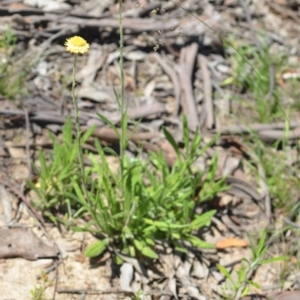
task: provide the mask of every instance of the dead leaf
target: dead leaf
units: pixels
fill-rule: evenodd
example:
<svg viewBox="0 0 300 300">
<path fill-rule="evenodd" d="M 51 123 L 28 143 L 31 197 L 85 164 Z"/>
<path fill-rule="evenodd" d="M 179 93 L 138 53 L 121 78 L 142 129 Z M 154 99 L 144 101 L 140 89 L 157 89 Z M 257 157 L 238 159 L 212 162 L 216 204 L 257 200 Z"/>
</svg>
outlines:
<svg viewBox="0 0 300 300">
<path fill-rule="evenodd" d="M 78 254 L 80 255 L 75 255 L 75 261 L 80 262 L 82 265 L 86 260 L 86 256 L 82 253 Z"/>
<path fill-rule="evenodd" d="M 227 238 L 222 240 L 221 240 L 217 242 L 216 243 L 215 245 L 217 249 L 225 249 L 231 247 L 245 247 L 249 246 L 249 242 L 243 239 L 237 238 Z"/>
</svg>

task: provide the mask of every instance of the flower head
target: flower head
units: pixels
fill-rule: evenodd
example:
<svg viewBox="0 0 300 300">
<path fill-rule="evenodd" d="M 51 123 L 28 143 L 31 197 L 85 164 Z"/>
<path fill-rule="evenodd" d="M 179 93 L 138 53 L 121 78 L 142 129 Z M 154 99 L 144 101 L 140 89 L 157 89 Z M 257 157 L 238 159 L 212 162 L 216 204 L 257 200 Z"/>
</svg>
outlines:
<svg viewBox="0 0 300 300">
<path fill-rule="evenodd" d="M 64 45 L 66 46 L 66 51 L 76 54 L 80 53 L 82 54 L 87 53 L 89 49 L 89 45 L 82 37 L 78 36 L 73 36 L 75 37 L 68 38 L 65 43 Z"/>
</svg>

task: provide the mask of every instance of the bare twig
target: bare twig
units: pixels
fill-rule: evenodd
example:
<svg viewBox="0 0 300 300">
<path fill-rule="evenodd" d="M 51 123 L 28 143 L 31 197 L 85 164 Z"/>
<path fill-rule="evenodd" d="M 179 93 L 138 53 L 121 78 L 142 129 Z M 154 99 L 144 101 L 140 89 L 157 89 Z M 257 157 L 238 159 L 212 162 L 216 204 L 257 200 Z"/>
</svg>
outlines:
<svg viewBox="0 0 300 300">
<path fill-rule="evenodd" d="M 206 117 L 206 126 L 209 130 L 210 129 L 214 126 L 214 113 L 212 95 L 212 86 L 210 73 L 207 65 L 207 61 L 205 57 L 199 53 L 198 58 L 198 64 L 199 64 L 202 71 L 203 76 L 204 96 L 204 108 L 203 113 L 205 113 Z"/>
<path fill-rule="evenodd" d="M 297 224 L 291 221 L 283 216 L 281 216 L 281 218 L 284 222 L 285 223 L 289 225 L 294 228 L 299 229 L 300 229 L 300 225 Z"/>
<path fill-rule="evenodd" d="M 114 289 L 108 289 L 104 290 L 92 289 L 59 289 L 58 288 L 57 293 L 74 294 L 87 294 L 91 295 L 104 294 L 119 294 L 132 295 L 132 292 L 120 291 L 122 290 Z"/>
<path fill-rule="evenodd" d="M 261 123 L 255 123 L 247 125 L 241 124 L 234 125 L 218 129 L 218 132 L 220 132 L 223 134 L 243 134 L 248 133 L 253 131 L 258 132 L 268 130 L 284 130 L 286 127 L 286 122 L 278 122 L 276 123 L 263 124 Z M 300 121 L 293 121 L 289 122 L 290 130 L 294 128 L 300 127 Z"/>
<path fill-rule="evenodd" d="M 161 57 L 158 53 L 154 53 L 154 55 L 157 61 L 165 72 L 170 78 L 173 84 L 174 91 L 176 102 L 176 113 L 178 113 L 180 102 L 181 89 L 179 80 L 177 75 L 173 68 L 163 59 Z"/>
<path fill-rule="evenodd" d="M 180 80 L 182 89 L 183 89 L 184 95 L 183 103 L 182 104 L 186 114 L 189 119 L 189 126 L 191 130 L 195 131 L 199 126 L 199 121 L 197 111 L 197 107 L 195 101 L 193 92 L 192 75 L 194 67 L 196 57 L 197 57 L 198 48 L 198 44 L 194 43 L 186 47 L 181 50 L 180 64 L 177 68 L 179 75 Z"/>
<path fill-rule="evenodd" d="M 92 19 L 87 19 L 83 22 L 81 17 L 75 17 L 71 16 L 63 18 L 59 18 L 55 15 L 48 14 L 47 16 L 31 16 L 30 21 L 33 23 L 37 23 L 43 21 L 52 21 L 63 24 L 78 25 L 85 27 L 110 27 L 115 29 L 119 29 L 119 20 L 114 18 Z M 151 31 L 166 30 L 172 30 L 179 25 L 179 21 L 173 19 L 168 21 L 151 19 L 135 18 L 123 18 L 123 29 L 129 29 L 135 32 Z"/>
</svg>

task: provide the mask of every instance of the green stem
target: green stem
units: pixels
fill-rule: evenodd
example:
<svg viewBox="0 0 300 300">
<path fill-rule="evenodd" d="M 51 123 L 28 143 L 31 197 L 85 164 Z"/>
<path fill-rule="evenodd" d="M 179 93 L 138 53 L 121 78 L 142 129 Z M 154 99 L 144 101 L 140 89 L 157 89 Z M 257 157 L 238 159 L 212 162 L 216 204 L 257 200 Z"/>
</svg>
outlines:
<svg viewBox="0 0 300 300">
<path fill-rule="evenodd" d="M 80 174 L 81 182 L 82 189 L 91 209 L 91 213 L 93 213 L 92 204 L 90 200 L 86 185 L 85 177 L 84 166 L 83 154 L 81 144 L 81 134 L 79 120 L 79 111 L 75 95 L 75 91 L 76 81 L 75 77 L 76 71 L 77 58 L 77 54 L 74 55 L 74 60 L 72 78 L 72 98 L 75 111 L 75 116 L 76 136 L 76 142 L 78 149 L 78 158 L 80 170 Z"/>
<path fill-rule="evenodd" d="M 124 171 L 125 156 L 125 152 L 127 144 L 127 118 L 126 113 L 127 115 L 127 109 L 125 106 L 125 98 L 124 94 L 125 88 L 124 69 L 123 62 L 124 61 L 123 56 L 124 38 L 123 36 L 122 15 L 122 4 L 123 0 L 119 0 L 119 20 L 120 42 L 119 48 L 120 56 L 119 63 L 120 71 L 121 83 L 120 100 L 121 122 L 121 129 L 120 146 L 121 166 L 121 170 L 123 185 L 122 183 L 123 191 L 124 193 L 125 189 L 125 180 L 124 176 L 125 170 Z"/>
</svg>

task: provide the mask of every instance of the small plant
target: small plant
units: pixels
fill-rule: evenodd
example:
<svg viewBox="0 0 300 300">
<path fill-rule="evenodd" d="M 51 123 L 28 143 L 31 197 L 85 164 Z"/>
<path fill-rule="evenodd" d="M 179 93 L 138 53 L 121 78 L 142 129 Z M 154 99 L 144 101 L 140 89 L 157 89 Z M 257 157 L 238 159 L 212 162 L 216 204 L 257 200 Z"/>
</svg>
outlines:
<svg viewBox="0 0 300 300">
<path fill-rule="evenodd" d="M 233 50 L 230 42 L 228 49 L 229 54 L 232 61 L 234 75 L 226 79 L 223 83 L 223 85 L 233 84 L 245 90 L 251 92 L 245 95 L 246 98 L 244 102 L 247 107 L 250 107 L 257 119 L 261 122 L 266 123 L 283 116 L 283 112 L 279 98 L 277 86 L 275 81 L 276 69 L 282 62 L 283 58 L 279 56 L 275 57 L 269 53 L 268 47 L 262 42 L 262 46 L 259 50 L 255 45 L 240 45 Z"/>
<path fill-rule="evenodd" d="M 75 76 L 77 55 L 88 51 L 89 46 L 85 40 L 80 37 L 74 37 L 67 40 L 65 44 L 68 51 L 74 54 L 72 96 L 75 109 L 76 138 L 74 143 L 72 136 L 72 128 L 69 120 L 65 126 L 63 132 L 63 141 L 61 145 L 53 136 L 54 153 L 51 157 L 50 164 L 46 163 L 45 156 L 40 151 L 40 186 L 29 185 L 38 193 L 40 200 L 40 208 L 51 220 L 58 220 L 54 210 L 65 212 L 69 218 L 83 217 L 89 220 L 86 225 L 80 228 L 74 226 L 75 230 L 89 231 L 99 237 L 99 241 L 88 247 L 85 255 L 92 257 L 99 255 L 110 245 L 117 248 L 126 254 L 134 256 L 145 256 L 151 258 L 158 258 L 155 248 L 156 240 L 169 240 L 178 250 L 185 251 L 185 243 L 201 248 L 213 246 L 203 241 L 198 235 L 200 229 L 208 225 L 215 211 L 211 211 L 198 215 L 195 208 L 202 203 L 211 199 L 218 193 L 226 189 L 224 179 L 215 180 L 217 168 L 217 156 L 213 157 L 204 177 L 204 172 L 193 172 L 192 166 L 214 141 L 202 148 L 201 136 L 196 132 L 191 142 L 186 118 L 184 121 L 184 139 L 185 153 L 181 153 L 180 149 L 170 133 L 165 128 L 164 132 L 167 139 L 173 146 L 177 154 L 177 160 L 171 168 L 167 163 L 162 153 L 151 153 L 149 160 L 144 161 L 140 159 L 130 160 L 125 154 L 125 150 L 128 144 L 127 129 L 128 125 L 126 108 L 124 104 L 124 76 L 122 71 L 121 78 L 122 85 L 120 99 L 116 96 L 121 110 L 121 128 L 120 133 L 110 121 L 99 115 L 116 133 L 120 139 L 120 157 L 109 148 L 103 149 L 98 140 L 94 140 L 99 155 L 88 155 L 93 164 L 90 169 L 85 168 L 83 161 L 82 145 L 92 132 L 93 127 L 82 137 L 79 126 L 78 109 L 75 97 Z M 119 157 L 120 171 L 115 175 L 110 169 L 105 156 L 105 150 Z M 120 69 L 123 70 L 123 58 L 121 51 Z M 122 33 L 120 50 L 122 51 Z"/>
<path fill-rule="evenodd" d="M 73 228 L 77 230 L 87 230 L 100 237 L 99 241 L 89 246 L 86 252 L 87 256 L 91 257 L 99 255 L 110 245 L 117 247 L 124 253 L 134 256 L 142 255 L 152 258 L 156 258 L 155 245 L 155 240 L 168 240 L 179 250 L 185 251 L 183 244 L 186 242 L 200 248 L 212 247 L 197 236 L 198 230 L 210 224 L 211 217 L 215 214 L 215 210 L 198 215 L 195 210 L 198 205 L 211 199 L 218 193 L 227 189 L 223 179 L 215 181 L 217 166 L 217 157 L 213 157 L 209 168 L 205 174 L 201 172 L 196 173 L 192 171 L 192 165 L 207 149 L 211 144 L 201 147 L 201 139 L 198 134 L 189 142 L 187 122 L 184 120 L 185 140 L 185 156 L 181 154 L 172 136 L 165 130 L 166 137 L 176 150 L 178 157 L 173 167 L 169 167 L 162 153 L 157 154 L 151 153 L 149 160 L 144 162 L 138 159 L 132 160 L 125 158 L 123 173 L 114 174 L 107 163 L 104 151 L 99 142 L 95 141 L 101 163 L 100 164 L 98 156 L 90 154 L 90 158 L 94 166 L 90 169 L 91 175 L 87 178 L 96 177 L 94 181 L 89 181 L 88 185 L 92 186 L 89 196 L 91 203 L 87 201 L 80 187 L 76 181 L 72 181 L 77 195 L 66 193 L 67 197 L 79 202 L 93 219 L 83 228 Z"/>
<path fill-rule="evenodd" d="M 265 178 L 262 178 L 266 181 L 272 202 L 274 208 L 281 209 L 290 210 L 293 199 L 293 194 L 298 193 L 300 188 L 299 179 L 296 175 L 297 173 L 297 167 L 288 162 L 289 158 L 289 154 L 287 144 L 289 139 L 285 138 L 276 141 L 272 144 L 268 144 L 259 139 L 256 133 L 250 131 L 250 135 L 244 139 L 246 142 L 256 155 L 259 160 L 259 163 L 262 167 L 265 174 Z M 257 172 L 257 168 L 252 167 L 252 162 L 249 162 L 248 166 L 252 169 L 254 177 L 258 177 L 260 176 Z M 294 147 L 294 150 L 297 156 L 299 152 L 298 147 Z M 287 126 L 286 131 L 286 137 L 289 133 L 289 129 Z"/>
<path fill-rule="evenodd" d="M 33 288 L 35 289 L 30 290 L 31 298 L 31 300 L 47 300 L 45 293 L 47 288 L 52 285 L 52 283 L 49 279 L 47 275 L 42 270 L 41 275 L 41 282 L 40 286 Z"/>
<path fill-rule="evenodd" d="M 66 123 L 63 128 L 62 137 L 62 141 L 61 141 L 53 135 L 49 133 L 51 139 L 53 143 L 53 153 L 49 153 L 49 161 L 48 163 L 43 151 L 39 151 L 39 156 L 40 168 L 35 167 L 35 171 L 39 176 L 39 180 L 37 184 L 27 180 L 27 183 L 32 190 L 36 192 L 38 199 L 32 204 L 54 223 L 59 222 L 65 222 L 71 219 L 75 208 L 76 212 L 79 208 L 77 202 L 74 202 L 66 196 L 66 192 L 70 193 L 74 193 L 73 181 L 78 182 L 80 181 L 80 177 L 78 165 L 78 147 L 77 147 L 73 137 L 72 126 L 71 120 L 67 119 Z M 94 129 L 92 128 L 85 133 L 80 142 L 83 143 L 88 139 Z M 66 214 L 67 219 L 59 217 Z"/>
<path fill-rule="evenodd" d="M 60 221 L 66 224 L 66 220 L 58 216 L 65 213 L 69 219 L 86 216 L 90 221 L 82 228 L 75 227 L 72 229 L 88 231 L 99 237 L 99 241 L 87 248 L 86 255 L 92 257 L 101 254 L 110 244 L 124 252 L 133 256 L 142 255 L 156 259 L 155 240 L 168 240 L 178 249 L 184 251 L 183 243 L 187 242 L 197 247 L 213 247 L 200 239 L 196 234 L 203 227 L 209 225 L 215 211 L 209 211 L 199 216 L 195 211 L 197 206 L 211 199 L 218 193 L 227 189 L 223 179 L 215 181 L 215 177 L 217 170 L 217 156 L 213 157 L 209 167 L 205 174 L 201 172 L 193 172 L 192 165 L 211 145 L 214 140 L 203 148 L 201 137 L 196 133 L 190 142 L 188 126 L 185 118 L 184 123 L 184 154 L 180 149 L 170 133 L 165 130 L 166 137 L 173 146 L 178 156 L 173 167 L 169 167 L 162 153 L 150 153 L 149 160 L 145 161 L 139 159 L 131 160 L 124 156 L 123 167 L 117 174 L 111 171 L 106 159 L 105 152 L 109 152 L 117 156 L 112 150 L 101 146 L 98 140 L 94 140 L 99 155 L 88 154 L 93 166 L 85 169 L 84 181 L 88 188 L 88 201 L 81 184 L 79 168 L 77 162 L 78 151 L 72 136 L 72 128 L 70 119 L 64 126 L 61 143 L 50 134 L 54 147 L 48 164 L 42 151 L 39 155 L 41 166 L 37 171 L 39 175 L 39 185 L 28 182 L 29 186 L 38 194 L 39 202 L 33 202 L 45 215 L 54 222 Z M 90 135 L 93 128 L 80 139 L 82 144 Z"/>
<path fill-rule="evenodd" d="M 237 279 L 234 281 L 233 277 L 225 267 L 218 265 L 217 266 L 220 272 L 228 279 L 231 284 L 231 291 L 223 291 L 228 295 L 225 295 L 225 299 L 236 300 L 240 299 L 242 297 L 249 295 L 251 285 L 259 290 L 260 287 L 258 283 L 252 281 L 251 278 L 255 271 L 260 265 L 274 262 L 279 261 L 284 261 L 288 259 L 286 256 L 282 256 L 274 257 L 269 259 L 265 259 L 266 252 L 268 248 L 266 244 L 267 232 L 266 230 L 263 230 L 260 238 L 256 247 L 251 241 L 250 244 L 252 255 L 252 260 L 250 261 L 243 259 L 243 262 L 239 269 L 236 271 L 237 275 Z"/>
</svg>

